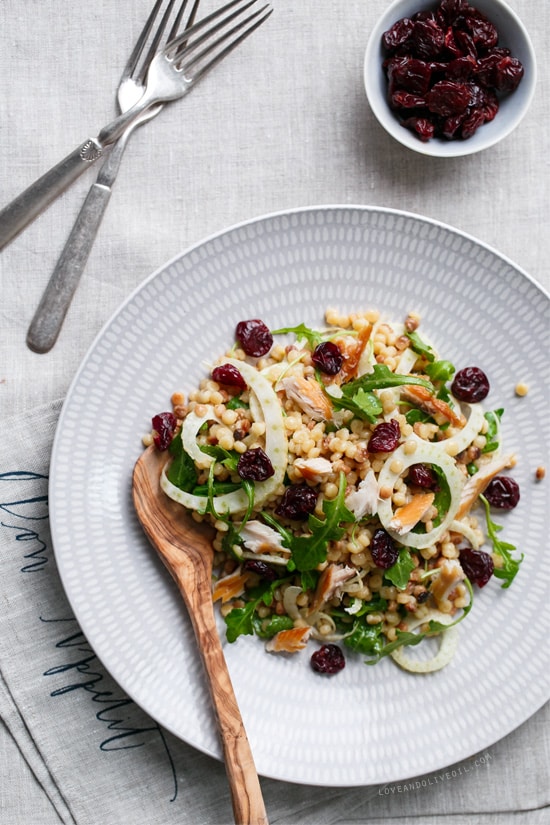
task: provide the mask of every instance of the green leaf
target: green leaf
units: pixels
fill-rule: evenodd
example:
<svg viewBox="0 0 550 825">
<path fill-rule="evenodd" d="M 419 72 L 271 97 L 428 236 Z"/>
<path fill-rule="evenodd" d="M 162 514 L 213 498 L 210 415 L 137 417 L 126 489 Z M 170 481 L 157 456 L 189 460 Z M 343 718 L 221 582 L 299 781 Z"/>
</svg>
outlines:
<svg viewBox="0 0 550 825">
<path fill-rule="evenodd" d="M 425 357 L 429 362 L 433 362 L 435 357 L 433 350 L 430 346 L 423 341 L 415 331 L 405 333 L 411 342 L 411 347 L 413 351 Z"/>
<path fill-rule="evenodd" d="M 434 388 L 432 384 L 424 379 L 419 377 L 398 374 L 391 371 L 386 365 L 377 364 L 373 366 L 373 371 L 342 385 L 342 396 L 338 398 L 329 396 L 332 405 L 337 409 L 347 409 L 353 412 L 356 417 L 374 424 L 384 409 L 379 399 L 373 392 L 377 390 L 409 384 L 423 386 L 433 392 Z"/>
<path fill-rule="evenodd" d="M 488 426 L 486 434 L 486 443 L 481 452 L 484 453 L 494 452 L 499 447 L 499 442 L 500 422 L 505 409 L 501 408 L 500 409 L 485 412 L 484 416 L 488 423 Z"/>
<path fill-rule="evenodd" d="M 223 465 L 232 472 L 237 472 L 237 466 L 240 455 L 237 451 L 229 451 L 217 445 L 201 445 L 200 447 L 201 451 L 215 459 L 215 461 Z"/>
<path fill-rule="evenodd" d="M 323 332 L 311 329 L 303 323 L 293 327 L 286 327 L 271 331 L 272 335 L 292 333 L 296 335 L 297 339 L 303 338 L 307 341 L 311 349 L 315 349 L 318 344 L 343 334 L 348 336 L 357 334 L 352 330 L 347 330 L 336 328 L 331 328 L 330 330 Z"/>
<path fill-rule="evenodd" d="M 427 636 L 443 632 L 456 625 L 466 617 L 472 608 L 474 599 L 472 586 L 468 579 L 465 579 L 465 583 L 469 591 L 470 597 L 469 603 L 464 609 L 461 615 L 451 623 L 446 624 L 432 620 L 428 622 L 429 632 L 413 632 L 396 630 L 397 639 L 393 642 L 388 643 L 378 650 L 374 659 L 367 660 L 365 664 L 374 665 L 382 658 L 390 654 L 397 649 L 404 646 L 414 646 L 418 644 Z"/>
<path fill-rule="evenodd" d="M 314 570 L 309 570 L 301 572 L 301 586 L 303 591 L 315 591 L 317 586 L 320 574 Z"/>
<path fill-rule="evenodd" d="M 369 665 L 374 665 L 378 663 L 380 659 L 390 654 L 397 649 L 404 646 L 413 646 L 419 644 L 427 634 L 396 630 L 397 640 L 388 643 L 380 648 L 374 659 L 368 660 L 365 663 Z"/>
<path fill-rule="evenodd" d="M 373 597 L 368 601 L 364 601 L 362 606 L 358 612 L 353 615 L 357 617 L 375 612 L 384 612 L 387 608 L 388 603 L 387 600 L 379 595 Z"/>
<path fill-rule="evenodd" d="M 265 522 L 279 532 L 283 539 L 282 545 L 290 550 L 293 538 L 293 534 L 291 530 L 289 530 L 281 525 L 276 518 L 266 511 L 262 511 L 261 515 Z"/>
<path fill-rule="evenodd" d="M 490 506 L 488 501 L 482 493 L 479 497 L 483 504 L 485 509 L 487 533 L 493 545 L 493 552 L 502 558 L 503 563 L 502 567 L 495 567 L 493 575 L 497 578 L 501 579 L 505 582 L 500 586 L 506 590 L 511 584 L 518 572 L 520 565 L 524 558 L 523 552 L 519 559 L 513 557 L 512 553 L 517 550 L 515 545 L 500 540 L 496 534 L 504 528 L 492 521 L 490 514 Z"/>
<path fill-rule="evenodd" d="M 231 410 L 242 409 L 249 409 L 249 404 L 241 399 L 240 396 L 234 396 L 225 404 L 226 408 Z"/>
<path fill-rule="evenodd" d="M 451 409 L 454 408 L 454 404 L 452 400 L 451 394 L 446 385 L 442 385 L 436 395 L 436 399 L 437 398 L 446 402 Z M 441 425 L 440 424 L 440 429 L 445 429 L 451 424 L 448 421 Z"/>
<path fill-rule="evenodd" d="M 223 533 L 222 546 L 223 551 L 239 562 L 242 561 L 242 551 L 243 543 L 238 530 L 234 522 L 229 519 L 225 519 L 229 529 Z M 235 549 L 236 545 L 238 548 L 237 552 Z"/>
<path fill-rule="evenodd" d="M 293 327 L 288 327 L 272 330 L 272 335 L 292 333 L 295 334 L 297 338 L 302 338 L 306 339 L 312 349 L 313 349 L 324 340 L 324 339 L 321 333 L 308 327 L 303 323 Z"/>
<path fill-rule="evenodd" d="M 418 422 L 423 423 L 435 423 L 434 419 L 428 414 L 419 409 L 415 408 L 405 413 L 405 417 L 408 424 L 413 425 Z"/>
<path fill-rule="evenodd" d="M 242 479 L 242 486 L 247 496 L 248 500 L 248 504 L 247 509 L 241 520 L 240 525 L 240 531 L 242 529 L 250 518 L 254 507 L 255 493 L 255 486 L 253 481 Z"/>
<path fill-rule="evenodd" d="M 408 583 L 410 574 L 415 566 L 409 550 L 405 547 L 401 547 L 399 551 L 399 556 L 396 562 L 384 572 L 384 576 L 388 579 L 400 590 L 404 590 Z"/>
<path fill-rule="evenodd" d="M 376 423 L 377 417 L 383 412 L 383 406 L 379 399 L 373 392 L 367 391 L 360 387 L 355 393 L 349 384 L 342 387 L 343 394 L 341 398 L 337 398 L 329 396 L 332 404 L 335 409 L 348 409 L 358 418 L 372 423 Z"/>
<path fill-rule="evenodd" d="M 439 382 L 445 383 L 451 379 L 456 371 L 454 366 L 449 360 L 438 360 L 426 365 L 425 371 L 426 373 L 434 383 Z"/>
<path fill-rule="evenodd" d="M 452 497 L 447 478 L 443 470 L 437 465 L 430 465 L 431 470 L 436 476 L 438 481 L 433 504 L 436 507 L 438 514 L 433 520 L 434 526 L 438 526 L 446 515 L 451 505 Z"/>
<path fill-rule="evenodd" d="M 449 624 L 445 624 L 431 619 L 428 624 L 430 634 L 442 632 L 458 624 L 466 617 L 473 607 L 474 599 L 474 595 L 472 585 L 468 578 L 465 578 L 464 582 L 469 592 L 470 599 L 468 605 L 463 610 L 459 617 Z M 421 634 L 425 636 L 429 634 Z"/>
<path fill-rule="evenodd" d="M 229 612 L 225 618 L 226 628 L 226 637 L 229 643 L 233 643 L 240 635 L 254 635 L 254 630 L 253 617 L 256 606 L 256 601 L 251 601 L 241 608 L 234 608 Z"/>
<path fill-rule="evenodd" d="M 275 589 L 281 586 L 285 579 L 278 579 L 273 582 L 261 582 L 258 586 L 251 589 L 242 597 L 248 599 L 244 607 L 233 608 L 225 618 L 227 640 L 232 643 L 241 635 L 251 635 L 255 633 L 262 634 L 258 632 L 259 622 L 262 621 L 256 612 L 258 605 L 271 605 Z M 279 629 L 288 629 L 293 626 L 292 620 L 286 616 L 277 616 L 273 619 L 283 619 L 288 627 L 279 627 Z M 273 634 L 279 630 L 274 630 Z"/>
<path fill-rule="evenodd" d="M 166 472 L 166 475 L 169 481 L 184 492 L 192 492 L 196 486 L 197 480 L 197 470 L 193 460 L 185 450 L 180 436 L 173 439 L 169 447 L 169 451 L 173 458 Z"/>
<path fill-rule="evenodd" d="M 310 514 L 308 521 L 308 525 L 312 535 L 306 536 L 293 537 L 291 542 L 292 558 L 297 570 L 301 572 L 313 570 L 321 563 L 326 560 L 328 542 L 339 540 L 344 534 L 345 530 L 339 526 L 341 522 L 350 523 L 355 522 L 355 517 L 345 505 L 346 478 L 344 472 L 340 473 L 339 489 L 336 498 L 332 500 L 324 500 L 322 506 L 326 519 L 322 520 Z"/>
<path fill-rule="evenodd" d="M 353 396 L 357 391 L 361 389 L 367 392 L 406 385 L 416 385 L 424 387 L 433 393 L 434 389 L 433 385 L 428 381 L 418 376 L 398 374 L 391 371 L 387 365 L 383 364 L 375 364 L 371 373 L 367 373 L 354 380 L 347 383 L 342 386 L 342 391 L 347 395 Z"/>
<path fill-rule="evenodd" d="M 212 487 L 213 492 L 215 496 L 223 495 L 242 488 L 242 483 L 224 482 L 219 482 L 215 481 Z M 208 484 L 196 485 L 192 490 L 192 494 L 199 496 L 208 496 Z"/>
<path fill-rule="evenodd" d="M 382 629 L 382 624 L 368 625 L 364 620 L 355 622 L 352 632 L 344 638 L 344 644 L 351 649 L 362 654 L 374 656 L 379 656 L 383 646 L 381 637 Z"/>
<path fill-rule="evenodd" d="M 271 638 L 281 631 L 286 630 L 291 630 L 294 626 L 294 622 L 289 616 L 285 615 L 281 616 L 274 614 L 267 621 L 261 619 L 256 613 L 253 618 L 253 627 L 255 632 L 260 638 L 267 639 Z"/>
</svg>

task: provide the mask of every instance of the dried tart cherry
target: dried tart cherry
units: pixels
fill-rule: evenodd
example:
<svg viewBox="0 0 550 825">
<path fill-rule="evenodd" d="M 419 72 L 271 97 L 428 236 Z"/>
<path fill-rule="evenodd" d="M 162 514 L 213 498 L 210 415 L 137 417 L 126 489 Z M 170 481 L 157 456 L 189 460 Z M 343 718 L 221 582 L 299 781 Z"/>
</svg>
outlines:
<svg viewBox="0 0 550 825">
<path fill-rule="evenodd" d="M 484 124 L 494 119 L 499 109 L 499 96 L 511 93 L 516 89 L 524 74 L 523 64 L 506 48 L 498 45 L 498 31 L 494 23 L 466 0 L 442 0 L 434 10 L 421 11 L 398 21 L 382 35 L 382 44 L 386 54 L 383 66 L 388 82 L 388 102 L 399 118 L 402 126 L 412 131 L 424 142 L 438 136 L 447 140 L 468 140 Z"/>
</svg>

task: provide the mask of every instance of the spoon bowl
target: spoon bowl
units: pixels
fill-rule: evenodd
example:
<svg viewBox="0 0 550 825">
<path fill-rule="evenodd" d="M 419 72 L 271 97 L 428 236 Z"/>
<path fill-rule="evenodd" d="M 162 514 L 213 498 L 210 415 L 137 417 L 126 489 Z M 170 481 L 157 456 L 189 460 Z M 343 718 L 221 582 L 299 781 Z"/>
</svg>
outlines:
<svg viewBox="0 0 550 825">
<path fill-rule="evenodd" d="M 252 754 L 227 667 L 216 625 L 212 598 L 213 530 L 207 525 L 195 522 L 183 508 L 164 494 L 160 486 L 161 473 L 168 456 L 152 446 L 144 451 L 134 467 L 132 487 L 133 502 L 139 520 L 148 538 L 175 581 L 189 613 L 205 673 L 222 743 L 225 765 L 230 787 L 235 822 L 241 825 L 268 825 L 261 789 Z"/>
</svg>

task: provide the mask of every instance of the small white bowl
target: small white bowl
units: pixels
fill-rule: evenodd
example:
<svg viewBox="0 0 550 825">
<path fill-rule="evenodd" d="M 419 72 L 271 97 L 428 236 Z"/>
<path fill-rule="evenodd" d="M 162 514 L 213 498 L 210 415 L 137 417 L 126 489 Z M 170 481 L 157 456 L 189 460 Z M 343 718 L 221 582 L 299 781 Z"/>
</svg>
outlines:
<svg viewBox="0 0 550 825">
<path fill-rule="evenodd" d="M 382 35 L 399 19 L 412 16 L 415 12 L 437 8 L 438 0 L 395 0 L 378 21 L 371 33 L 366 50 L 364 65 L 364 80 L 367 97 L 374 115 L 387 132 L 399 142 L 410 149 L 426 155 L 438 157 L 453 157 L 469 155 L 492 146 L 510 134 L 522 120 L 532 100 L 536 83 L 536 59 L 530 38 L 523 24 L 513 10 L 501 0 L 471 0 L 470 4 L 486 16 L 495 26 L 499 34 L 499 45 L 509 48 L 513 56 L 519 59 L 524 67 L 524 76 L 515 91 L 502 97 L 498 113 L 492 121 L 484 124 L 468 139 L 447 140 L 442 138 L 434 138 L 424 142 L 407 128 L 402 126 L 387 102 L 387 80 L 382 65 L 385 55 L 382 45 Z"/>
</svg>

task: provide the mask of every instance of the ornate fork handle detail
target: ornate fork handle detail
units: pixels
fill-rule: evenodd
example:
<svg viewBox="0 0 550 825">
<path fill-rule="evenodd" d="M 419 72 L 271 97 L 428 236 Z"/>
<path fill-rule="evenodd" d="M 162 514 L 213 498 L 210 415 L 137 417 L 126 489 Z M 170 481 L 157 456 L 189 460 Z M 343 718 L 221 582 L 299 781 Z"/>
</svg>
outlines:
<svg viewBox="0 0 550 825">
<path fill-rule="evenodd" d="M 93 162 L 100 158 L 103 154 L 103 149 L 96 139 L 90 139 L 83 144 L 80 149 L 80 155 L 83 161 Z"/>
<path fill-rule="evenodd" d="M 128 125 L 144 111 L 153 101 L 144 106 L 137 103 L 127 114 L 118 117 L 102 130 L 99 137 L 89 138 L 79 145 L 76 149 L 27 188 L 0 212 L 0 250 L 11 241 L 85 171 L 103 155 L 106 146 L 116 141 Z"/>
<path fill-rule="evenodd" d="M 250 11 L 256 0 L 230 0 L 226 4 L 190 27 L 182 34 L 170 41 L 164 49 L 154 57 L 148 69 L 145 92 L 137 104 L 102 130 L 97 137 L 87 141 L 36 182 L 0 212 L 0 249 L 11 240 L 93 162 L 94 149 L 101 152 L 107 144 L 116 141 L 130 124 L 154 103 L 164 103 L 183 97 L 196 82 L 223 59 L 268 18 L 272 11 L 269 2 L 255 11 Z"/>
<path fill-rule="evenodd" d="M 94 139 L 88 139 L 61 161 L 32 184 L 0 212 L 0 249 L 6 245 L 47 207 L 58 196 L 103 154 L 103 147 Z"/>
</svg>

